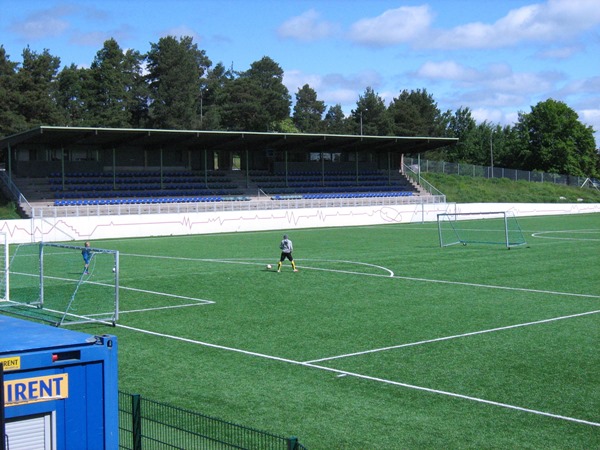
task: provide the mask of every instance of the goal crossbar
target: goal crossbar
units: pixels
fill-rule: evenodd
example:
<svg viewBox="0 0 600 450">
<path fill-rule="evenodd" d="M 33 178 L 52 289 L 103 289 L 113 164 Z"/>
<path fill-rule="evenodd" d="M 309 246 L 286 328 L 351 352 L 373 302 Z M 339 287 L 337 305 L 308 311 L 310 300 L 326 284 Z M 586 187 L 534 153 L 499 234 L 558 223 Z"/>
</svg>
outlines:
<svg viewBox="0 0 600 450">
<path fill-rule="evenodd" d="M 527 244 L 514 213 L 505 211 L 488 212 L 441 213 L 437 215 L 438 231 L 440 246 L 445 247 L 459 244 L 466 245 L 471 243 L 503 245 L 508 248 Z"/>
</svg>

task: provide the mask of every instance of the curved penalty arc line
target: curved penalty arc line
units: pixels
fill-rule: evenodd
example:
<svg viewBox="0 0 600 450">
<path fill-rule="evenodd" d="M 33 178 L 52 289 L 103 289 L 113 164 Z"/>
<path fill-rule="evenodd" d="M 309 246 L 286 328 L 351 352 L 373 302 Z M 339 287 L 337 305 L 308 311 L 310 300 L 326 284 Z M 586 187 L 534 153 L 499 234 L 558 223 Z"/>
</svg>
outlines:
<svg viewBox="0 0 600 450">
<path fill-rule="evenodd" d="M 352 264 L 356 265 L 360 265 L 377 269 L 381 270 L 388 273 L 390 277 L 394 277 L 395 273 L 390 269 L 383 266 L 378 265 L 370 263 L 360 262 L 356 261 L 338 260 L 309 259 L 302 259 L 301 262 L 308 261 L 318 262 L 337 263 Z M 330 271 L 334 272 L 349 273 L 357 273 L 338 269 L 318 268 L 305 267 L 303 268 L 314 270 Z"/>
<path fill-rule="evenodd" d="M 150 255 L 130 254 L 122 253 L 121 256 L 128 256 L 149 258 L 181 260 L 189 261 L 208 262 L 228 264 L 235 264 L 250 265 L 265 264 L 266 260 L 262 258 L 256 260 L 252 260 L 247 258 L 241 258 L 237 259 L 233 258 L 222 259 L 216 258 L 197 258 L 172 256 Z M 341 263 L 359 265 L 370 267 L 380 270 L 387 273 L 389 277 L 394 277 L 395 273 L 390 269 L 383 266 L 365 262 L 341 260 L 311 259 L 306 259 L 296 259 L 297 262 L 306 262 L 304 261 L 331 263 Z M 303 269 L 326 271 L 343 273 L 362 274 L 364 273 L 337 269 L 310 267 L 302 265 Z"/>
<path fill-rule="evenodd" d="M 578 237 L 566 237 L 554 236 L 550 234 L 564 234 L 568 233 L 575 234 L 600 234 L 600 230 L 557 230 L 555 231 L 545 231 L 533 233 L 530 235 L 535 238 L 555 240 L 577 241 L 594 242 L 600 241 L 600 238 Z"/>
</svg>

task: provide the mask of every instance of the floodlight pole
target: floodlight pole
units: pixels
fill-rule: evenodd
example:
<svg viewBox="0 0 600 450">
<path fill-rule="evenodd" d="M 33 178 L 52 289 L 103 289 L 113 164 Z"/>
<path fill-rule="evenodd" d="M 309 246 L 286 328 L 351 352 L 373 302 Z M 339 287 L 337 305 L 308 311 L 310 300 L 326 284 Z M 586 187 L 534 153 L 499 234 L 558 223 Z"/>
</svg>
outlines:
<svg viewBox="0 0 600 450">
<path fill-rule="evenodd" d="M 490 138 L 490 152 L 491 172 L 491 178 L 495 177 L 494 176 L 494 168 L 493 149 L 493 135 L 494 131 L 495 130 L 491 129 Z"/>
<path fill-rule="evenodd" d="M 360 115 L 360 134 L 362 137 L 363 133 L 363 114 L 361 110 Z"/>
</svg>

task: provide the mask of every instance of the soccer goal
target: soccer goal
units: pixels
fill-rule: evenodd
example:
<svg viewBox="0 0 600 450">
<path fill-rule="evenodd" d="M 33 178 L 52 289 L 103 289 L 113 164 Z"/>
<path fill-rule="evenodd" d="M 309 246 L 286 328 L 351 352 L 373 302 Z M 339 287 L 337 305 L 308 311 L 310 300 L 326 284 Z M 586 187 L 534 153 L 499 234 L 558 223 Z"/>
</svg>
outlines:
<svg viewBox="0 0 600 450">
<path fill-rule="evenodd" d="M 441 248 L 458 244 L 466 245 L 470 243 L 503 245 L 508 248 L 527 244 L 514 212 L 471 212 L 469 213 L 442 213 L 437 215 L 439 239 Z"/>
<path fill-rule="evenodd" d="M 91 257 L 86 273 L 82 253 L 85 247 L 51 243 L 23 244 L 16 247 L 9 264 L 10 286 L 7 299 L 0 307 L 11 307 L 13 312 L 33 317 L 53 323 L 57 326 L 71 324 L 98 322 L 115 325 L 119 314 L 119 251 L 91 247 Z"/>
</svg>

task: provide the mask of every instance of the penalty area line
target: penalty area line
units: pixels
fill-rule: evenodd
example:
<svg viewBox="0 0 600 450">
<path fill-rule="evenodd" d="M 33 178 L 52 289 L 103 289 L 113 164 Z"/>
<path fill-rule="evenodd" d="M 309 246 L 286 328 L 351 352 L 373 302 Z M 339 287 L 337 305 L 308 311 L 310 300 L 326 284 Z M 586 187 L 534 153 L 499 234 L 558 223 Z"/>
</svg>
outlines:
<svg viewBox="0 0 600 450">
<path fill-rule="evenodd" d="M 195 303 L 176 305 L 160 307 L 147 308 L 132 310 L 119 310 L 119 314 L 135 313 L 162 310 L 182 308 L 188 307 L 192 307 L 203 306 L 207 304 L 213 303 L 214 302 L 206 303 L 201 303 L 197 302 L 199 303 Z"/>
<path fill-rule="evenodd" d="M 151 294 L 161 296 L 193 301 L 204 304 L 214 304 L 215 302 L 213 301 L 184 296 L 162 292 L 153 291 L 136 288 L 129 287 L 119 286 L 119 289 L 128 290 L 138 292 Z"/>
<path fill-rule="evenodd" d="M 302 364 L 306 366 L 337 373 L 337 377 L 350 376 L 358 378 L 411 389 L 441 395 L 452 397 L 489 405 L 528 413 L 556 419 L 568 421 L 591 426 L 600 427 L 600 423 L 575 418 L 517 406 L 466 395 L 409 384 L 356 373 L 330 368 L 324 366 L 309 364 Z"/>
<path fill-rule="evenodd" d="M 120 324 L 116 323 L 115 326 L 133 331 L 151 335 L 222 350 L 230 351 L 243 354 L 315 369 L 336 373 L 338 378 L 343 378 L 347 376 L 351 376 L 357 378 L 411 389 L 475 402 L 518 411 L 576 423 L 600 427 L 600 423 L 593 422 L 532 409 L 484 399 L 461 394 L 414 385 L 361 374 L 303 362 L 249 351 L 205 342 L 166 334 Z"/>
<path fill-rule="evenodd" d="M 449 336 L 402 344 L 375 349 L 323 358 L 304 362 L 308 364 L 339 359 L 356 356 L 360 356 L 368 354 L 425 344 L 445 341 L 460 338 L 474 336 L 493 332 L 509 330 L 517 328 L 541 324 L 550 323 L 556 321 L 580 317 L 600 313 L 600 310 L 586 312 L 558 317 L 525 323 L 506 326 Z"/>
</svg>

